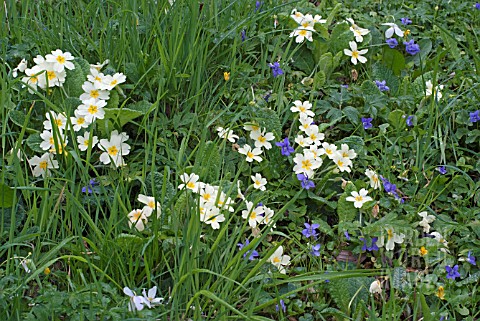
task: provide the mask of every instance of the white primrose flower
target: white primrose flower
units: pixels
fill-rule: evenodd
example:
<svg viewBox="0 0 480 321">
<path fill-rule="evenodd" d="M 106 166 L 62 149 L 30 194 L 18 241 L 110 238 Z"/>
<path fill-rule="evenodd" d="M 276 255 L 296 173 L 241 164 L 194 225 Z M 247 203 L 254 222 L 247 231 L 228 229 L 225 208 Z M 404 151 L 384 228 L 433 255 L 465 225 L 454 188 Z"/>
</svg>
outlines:
<svg viewBox="0 0 480 321">
<path fill-rule="evenodd" d="M 350 173 L 351 171 L 350 165 L 351 166 L 352 166 L 352 162 L 349 158 L 343 157 L 342 153 L 339 151 L 335 151 L 332 158 L 333 161 L 337 166 L 340 171 L 343 172 L 345 171 Z"/>
<path fill-rule="evenodd" d="M 355 41 L 358 42 L 363 42 L 363 36 L 368 34 L 370 31 L 370 30 L 362 28 L 355 24 L 354 20 L 350 18 L 347 18 L 346 20 L 351 23 L 350 31 L 352 31 L 355 37 Z"/>
<path fill-rule="evenodd" d="M 143 289 L 142 293 L 144 300 L 145 305 L 146 305 L 150 308 L 153 306 L 158 305 L 163 303 L 164 299 L 165 298 L 158 298 L 156 297 L 157 287 L 155 286 L 148 290 L 148 295 L 145 289 Z"/>
<path fill-rule="evenodd" d="M 258 124 L 252 123 L 248 123 L 243 126 L 243 128 L 244 130 L 249 131 L 258 131 L 260 130 L 260 126 Z"/>
<path fill-rule="evenodd" d="M 315 115 L 315 113 L 311 110 L 312 106 L 312 104 L 308 101 L 301 102 L 300 100 L 297 100 L 293 102 L 294 106 L 293 106 L 289 109 L 293 112 L 299 112 L 301 117 L 303 114 L 307 116 L 314 117 Z"/>
<path fill-rule="evenodd" d="M 39 66 L 34 66 L 33 68 L 25 70 L 25 74 L 26 76 L 22 78 L 22 82 L 27 85 L 28 85 L 28 89 L 29 93 L 33 94 L 38 88 L 39 86 L 40 75 L 38 74 L 42 71 L 37 67 Z M 25 85 L 22 86 L 25 87 Z"/>
<path fill-rule="evenodd" d="M 127 216 L 129 219 L 128 223 L 130 228 L 131 228 L 133 224 L 137 230 L 141 232 L 145 229 L 145 226 L 148 221 L 148 217 L 142 209 L 135 209 L 130 212 Z"/>
<path fill-rule="evenodd" d="M 300 130 L 304 132 L 306 132 L 306 131 L 309 127 L 314 125 L 314 120 L 313 118 L 308 116 L 305 114 L 301 113 L 300 115 L 300 119 L 299 120 L 301 124 L 299 127 Z"/>
<path fill-rule="evenodd" d="M 380 180 L 378 174 L 377 174 L 373 171 L 369 169 L 368 168 L 365 172 L 365 174 L 370 180 L 370 186 L 374 189 L 379 189 L 381 186 Z"/>
<path fill-rule="evenodd" d="M 309 146 L 307 138 L 306 138 L 302 135 L 298 135 L 295 139 L 295 141 L 298 145 L 302 147 L 306 147 Z"/>
<path fill-rule="evenodd" d="M 124 287 L 123 290 L 124 294 L 125 294 L 130 297 L 130 300 L 128 306 L 129 311 L 134 311 L 138 310 L 139 311 L 143 310 L 144 306 L 145 304 L 146 306 L 145 298 L 141 296 L 137 296 L 134 291 L 127 287 Z"/>
<path fill-rule="evenodd" d="M 326 142 L 323 142 L 322 144 L 322 148 L 320 149 L 319 150 L 320 155 L 322 155 L 326 154 L 328 158 L 333 159 L 336 154 L 337 148 L 337 146 L 333 144 L 330 144 Z"/>
<path fill-rule="evenodd" d="M 341 148 L 338 152 L 345 158 L 347 158 L 351 160 L 355 158 L 357 155 L 354 149 L 349 149 L 349 146 L 346 144 L 341 144 Z"/>
<path fill-rule="evenodd" d="M 385 36 L 387 39 L 392 37 L 395 34 L 400 37 L 402 37 L 404 36 L 404 32 L 394 23 L 383 23 L 382 25 L 388 26 L 391 28 L 388 28 L 385 32 Z"/>
<path fill-rule="evenodd" d="M 183 183 L 178 186 L 178 189 L 182 189 L 185 187 L 191 190 L 196 193 L 200 190 L 200 182 L 198 182 L 199 177 L 200 176 L 192 172 L 190 175 L 186 173 L 182 173 L 184 174 L 180 175 L 180 179 Z"/>
<path fill-rule="evenodd" d="M 109 91 L 96 88 L 94 84 L 88 81 L 85 81 L 82 86 L 84 93 L 79 97 L 81 101 L 85 103 L 85 101 L 92 99 L 92 98 L 96 100 L 108 100 L 110 95 Z"/>
<path fill-rule="evenodd" d="M 253 185 L 255 189 L 260 189 L 261 191 L 265 191 L 266 189 L 265 185 L 267 184 L 267 180 L 260 175 L 262 174 L 256 173 L 255 176 L 251 176 L 251 180 L 252 179 L 254 183 Z"/>
<path fill-rule="evenodd" d="M 19 63 L 17 67 L 12 70 L 12 75 L 15 79 L 18 75 L 18 71 L 22 72 L 22 73 L 26 71 L 28 64 L 27 66 L 27 61 L 24 59 L 22 59 L 20 63 Z"/>
<path fill-rule="evenodd" d="M 247 219 L 250 226 L 250 227 L 254 228 L 265 219 L 260 215 L 264 213 L 264 209 L 263 206 L 257 206 L 254 208 L 253 202 L 246 201 L 245 204 L 246 202 L 247 209 L 242 211 L 242 218 Z"/>
<path fill-rule="evenodd" d="M 354 202 L 354 207 L 357 208 L 361 208 L 364 203 L 374 200 L 369 196 L 367 196 L 368 192 L 366 189 L 362 188 L 359 192 L 355 191 L 352 191 L 350 196 L 346 198 L 346 201 L 349 201 Z"/>
<path fill-rule="evenodd" d="M 213 186 L 209 184 L 205 184 L 200 190 L 199 195 L 200 193 L 200 201 L 205 204 L 207 204 L 214 205 L 217 197 L 217 191 Z"/>
<path fill-rule="evenodd" d="M 240 138 L 239 137 L 238 135 L 235 135 L 231 129 L 227 128 L 218 127 L 216 130 L 218 131 L 218 136 L 223 139 L 227 139 L 229 142 L 234 143 L 235 143 L 236 139 Z"/>
<path fill-rule="evenodd" d="M 429 233 L 434 236 L 435 240 L 443 245 L 446 248 L 442 248 L 439 250 L 445 253 L 450 253 L 449 249 L 448 248 L 448 243 L 442 235 L 438 232 L 431 232 L 433 233 Z"/>
<path fill-rule="evenodd" d="M 234 208 L 232 206 L 235 202 L 222 191 L 219 192 L 219 187 L 215 185 L 216 193 L 217 191 L 215 202 L 216 202 L 215 206 L 216 206 L 220 209 L 225 209 L 232 213 L 234 212 Z"/>
<path fill-rule="evenodd" d="M 152 213 L 156 210 L 157 212 L 157 217 L 160 217 L 161 213 L 161 206 L 160 202 L 156 202 L 154 197 L 148 196 L 141 194 L 139 194 L 137 198 L 137 199 L 140 203 L 145 204 L 145 205 L 142 210 L 146 217 L 150 217 Z"/>
<path fill-rule="evenodd" d="M 379 280 L 376 280 L 372 282 L 369 288 L 369 292 L 373 294 L 378 293 L 382 293 L 382 289 L 381 284 Z"/>
<path fill-rule="evenodd" d="M 113 89 L 117 85 L 126 81 L 126 76 L 122 73 L 116 73 L 112 76 L 113 75 L 106 75 L 102 80 L 102 88 L 109 91 Z"/>
<path fill-rule="evenodd" d="M 286 271 L 285 266 L 288 266 L 290 263 L 290 256 L 286 255 L 283 254 L 283 246 L 279 246 L 269 259 L 269 260 L 274 266 L 278 268 L 279 272 L 286 275 Z"/>
<path fill-rule="evenodd" d="M 46 113 L 46 119 L 48 119 L 43 122 L 44 128 L 44 129 L 48 130 L 52 130 L 53 126 L 52 122 L 54 122 L 58 130 L 62 131 L 65 130 L 67 122 L 67 118 L 65 114 L 66 113 L 61 113 L 57 114 L 53 111 L 50 111 Z"/>
<path fill-rule="evenodd" d="M 368 52 L 368 49 L 358 50 L 357 47 L 357 43 L 353 41 L 351 41 L 350 43 L 349 41 L 350 49 L 344 49 L 344 54 L 351 57 L 351 61 L 355 66 L 359 60 L 362 63 L 366 63 L 368 59 L 363 56 L 362 55 Z"/>
<path fill-rule="evenodd" d="M 52 69 L 57 72 L 63 72 L 65 68 L 69 70 L 75 70 L 75 66 L 71 61 L 75 59 L 74 58 L 69 51 L 64 53 L 62 50 L 58 49 L 54 51 L 51 51 L 51 54 L 47 54 L 45 57 L 46 62 L 52 63 L 53 64 Z"/>
<path fill-rule="evenodd" d="M 209 225 L 211 225 L 212 229 L 219 229 L 220 226 L 219 223 L 225 221 L 225 218 L 223 214 L 220 214 L 220 209 L 215 206 L 213 206 L 206 209 L 204 214 L 201 214 L 200 220 L 205 223 Z"/>
<path fill-rule="evenodd" d="M 423 227 L 423 231 L 426 233 L 429 233 L 431 226 L 428 224 L 431 223 L 435 220 L 436 217 L 433 215 L 427 215 L 429 214 L 425 211 L 423 211 L 417 214 L 421 217 L 422 217 L 422 219 L 419 223 L 418 225 Z"/>
<path fill-rule="evenodd" d="M 63 150 L 63 149 L 68 143 L 68 139 L 64 134 L 62 131 L 57 131 L 55 137 L 54 136 L 54 132 L 52 131 L 44 130 L 40 136 L 43 140 L 40 146 L 43 150 L 48 150 L 53 153 L 57 153 L 56 152 L 57 147 L 59 150 L 59 154 L 61 154 Z"/>
<path fill-rule="evenodd" d="M 390 251 L 394 249 L 395 243 L 400 244 L 404 242 L 404 238 L 405 236 L 403 233 L 399 234 L 395 233 L 393 229 L 394 228 L 387 228 L 387 240 L 386 244 L 383 242 L 385 242 L 384 237 L 384 236 L 379 237 L 379 238 L 376 243 L 378 247 L 383 247 L 384 245 L 385 244 L 386 251 Z"/>
<path fill-rule="evenodd" d="M 325 138 L 324 134 L 319 132 L 319 127 L 316 125 L 310 125 L 305 132 L 307 136 L 305 140 L 306 141 L 308 145 L 313 145 L 317 146 L 321 144 L 321 141 Z"/>
<path fill-rule="evenodd" d="M 273 140 L 275 139 L 274 134 L 270 132 L 266 133 L 266 129 L 262 130 L 264 131 L 252 131 L 250 132 L 250 136 L 254 141 L 255 139 L 255 147 L 260 148 L 271 149 L 272 147 L 271 143 L 269 141 Z"/>
<path fill-rule="evenodd" d="M 247 144 L 244 145 L 244 146 L 238 149 L 238 152 L 241 154 L 246 155 L 246 160 L 247 162 L 251 162 L 254 160 L 258 161 L 256 162 L 260 162 L 263 160 L 262 159 L 259 155 L 263 154 L 262 153 L 262 149 L 257 147 L 252 150 L 251 146 L 250 146 Z"/>
<path fill-rule="evenodd" d="M 76 132 L 81 130 L 83 128 L 88 128 L 88 126 L 92 123 L 88 122 L 85 118 L 85 115 L 80 114 L 77 108 L 74 112 L 75 116 L 76 117 L 70 117 L 71 122 L 73 126 L 73 130 Z"/>
<path fill-rule="evenodd" d="M 306 40 L 305 39 L 311 42 L 313 42 L 313 33 L 314 29 L 313 27 L 313 23 L 305 22 L 302 25 L 297 28 L 292 32 L 290 33 L 289 37 L 295 37 L 295 42 L 298 43 L 302 43 Z"/>
<path fill-rule="evenodd" d="M 90 137 L 90 132 L 85 132 L 83 136 L 77 136 L 78 148 L 82 151 L 86 151 L 91 143 L 92 150 L 97 144 L 98 142 L 98 137 L 96 136 Z"/>
<path fill-rule="evenodd" d="M 314 170 L 318 168 L 322 165 L 322 160 L 318 158 L 316 159 L 313 153 L 309 150 L 304 150 L 302 154 L 296 153 L 294 159 L 295 165 L 293 169 L 296 174 L 300 174 L 302 173 L 310 178 L 314 177 Z"/>
<path fill-rule="evenodd" d="M 94 85 L 94 87 L 101 90 L 105 90 L 105 85 L 104 87 L 103 81 L 105 77 L 105 75 L 98 70 L 100 69 L 94 68 L 90 68 L 90 73 L 91 74 L 87 75 L 87 80 Z"/>
<path fill-rule="evenodd" d="M 35 156 L 29 160 L 28 161 L 30 166 L 35 166 L 32 171 L 33 176 L 36 177 L 41 176 L 44 178 L 49 175 L 49 169 L 55 169 L 59 167 L 58 163 L 59 162 L 53 159 L 53 155 L 47 152 L 48 153 L 44 153 L 41 157 Z"/>
<path fill-rule="evenodd" d="M 309 14 L 308 14 L 304 17 L 307 19 L 311 19 L 311 22 L 312 20 L 314 24 L 319 23 L 324 24 L 328 21 L 325 19 L 320 19 L 323 17 L 319 15 L 315 15 L 312 19 L 311 17 L 313 17 Z"/>
<path fill-rule="evenodd" d="M 107 104 L 105 100 L 99 99 L 89 98 L 91 99 L 84 100 L 82 104 L 78 106 L 77 111 L 79 115 L 84 116 L 85 120 L 90 123 L 94 122 L 97 119 L 104 119 L 105 113 L 104 108 Z"/>
<path fill-rule="evenodd" d="M 110 140 L 105 139 L 101 139 L 99 145 L 98 145 L 101 150 L 105 152 L 100 155 L 100 161 L 105 164 L 110 164 L 113 160 L 114 167 L 125 166 L 126 164 L 124 161 L 123 156 L 128 155 L 131 147 L 125 143 L 129 137 L 124 131 L 120 135 L 117 130 L 113 130 L 111 134 Z"/>
<path fill-rule="evenodd" d="M 438 100 L 439 100 L 443 97 L 441 91 L 439 90 L 443 90 L 444 86 L 445 85 L 437 85 L 434 90 L 434 88 L 431 80 L 428 80 L 425 85 L 426 85 L 426 89 L 425 94 L 426 97 L 432 96 L 433 92 L 434 94 L 434 98 Z"/>
<path fill-rule="evenodd" d="M 266 206 L 265 205 L 263 206 L 264 212 L 263 220 L 260 222 L 263 224 L 268 225 L 271 223 L 271 219 L 272 219 L 274 215 L 274 211 Z M 277 226 L 274 224 L 271 226 L 274 228 Z"/>
<path fill-rule="evenodd" d="M 305 16 L 295 8 L 294 8 L 291 13 L 291 15 L 290 15 L 293 20 L 299 24 L 300 24 L 303 19 L 304 21 Z"/>
</svg>

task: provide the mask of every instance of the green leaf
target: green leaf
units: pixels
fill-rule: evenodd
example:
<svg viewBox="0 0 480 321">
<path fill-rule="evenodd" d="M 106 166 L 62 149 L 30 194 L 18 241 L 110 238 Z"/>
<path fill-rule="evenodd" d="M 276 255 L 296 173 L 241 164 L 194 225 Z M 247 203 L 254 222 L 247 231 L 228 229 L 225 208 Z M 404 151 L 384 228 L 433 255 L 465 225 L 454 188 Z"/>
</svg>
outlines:
<svg viewBox="0 0 480 321">
<path fill-rule="evenodd" d="M 79 97 L 83 92 L 82 86 L 86 79 L 87 74 L 84 74 L 81 64 L 77 60 L 73 60 L 73 63 L 76 69 L 70 70 L 66 70 L 65 82 L 64 82 L 63 86 L 69 97 Z"/>
<path fill-rule="evenodd" d="M 14 205 L 14 201 L 15 191 L 8 186 L 4 184 L 0 183 L 0 207 L 2 208 L 6 208 L 11 207 Z"/>
<path fill-rule="evenodd" d="M 27 145 L 32 151 L 43 154 L 46 151 L 39 147 L 42 142 L 44 140 L 41 138 L 39 133 L 34 133 L 29 136 L 26 141 Z"/>
<path fill-rule="evenodd" d="M 398 109 L 391 112 L 388 117 L 388 121 L 395 129 L 400 130 L 406 127 L 406 122 L 404 118 L 403 119 L 404 113 L 402 110 L 398 110 Z"/>
<path fill-rule="evenodd" d="M 273 131 L 276 137 L 281 137 L 282 129 L 281 123 L 278 115 L 274 110 L 267 108 L 261 108 L 256 111 L 256 115 L 255 119 L 259 122 L 260 127 L 264 127 L 269 131 Z"/>
<path fill-rule="evenodd" d="M 326 199 L 322 197 L 315 195 L 312 191 L 308 191 L 308 194 L 307 194 L 309 198 L 326 205 L 333 209 L 336 209 L 337 207 L 337 203 L 333 201 L 329 201 Z"/>
<path fill-rule="evenodd" d="M 321 71 L 320 71 L 315 74 L 313 83 L 315 88 L 319 88 L 323 86 L 324 85 L 326 81 L 326 77 L 325 72 Z"/>
<path fill-rule="evenodd" d="M 16 110 L 11 110 L 8 115 L 11 121 L 18 126 L 22 128 L 25 127 L 27 128 L 24 130 L 29 133 L 33 133 L 37 132 L 37 130 L 30 128 L 26 127 L 27 126 L 27 123 L 26 116 L 23 112 Z"/>
<path fill-rule="evenodd" d="M 348 22 L 343 22 L 335 25 L 332 31 L 330 38 L 329 44 L 330 52 L 337 54 L 338 52 L 342 52 L 346 48 L 350 48 L 349 43 L 352 39 L 352 32 L 349 30 L 350 26 Z"/>
<path fill-rule="evenodd" d="M 358 110 L 355 108 L 351 106 L 347 106 L 342 110 L 343 114 L 347 117 L 350 122 L 356 125 L 357 124 L 359 123 L 360 114 Z"/>
<path fill-rule="evenodd" d="M 402 53 L 401 54 L 398 50 L 389 48 L 385 48 L 383 54 L 382 61 L 387 68 L 391 69 L 394 73 L 394 74 L 400 76 L 401 72 L 405 67 L 405 59 Z"/>
<path fill-rule="evenodd" d="M 340 222 L 352 222 L 355 218 L 358 212 L 358 210 L 354 207 L 353 202 L 350 202 L 345 199 L 350 196 L 351 196 L 351 192 L 356 190 L 356 189 L 355 185 L 351 182 L 349 182 L 345 188 L 345 190 L 338 201 L 337 212 L 339 219 Z"/>
<path fill-rule="evenodd" d="M 346 144 L 350 147 L 348 148 L 354 149 L 356 153 L 360 155 L 364 154 L 365 144 L 364 139 L 358 136 L 348 136 L 350 137 L 346 137 L 336 143 L 341 144 Z"/>
<path fill-rule="evenodd" d="M 147 192 L 149 196 L 154 196 L 163 204 L 167 204 L 175 195 L 176 191 L 172 183 L 162 173 L 158 172 L 151 172 L 147 174 L 145 181 L 146 187 Z M 159 196 L 165 193 L 165 197 L 163 199 Z M 154 195 L 154 190 L 156 194 Z M 162 191 L 165 190 L 165 192 Z"/>
</svg>

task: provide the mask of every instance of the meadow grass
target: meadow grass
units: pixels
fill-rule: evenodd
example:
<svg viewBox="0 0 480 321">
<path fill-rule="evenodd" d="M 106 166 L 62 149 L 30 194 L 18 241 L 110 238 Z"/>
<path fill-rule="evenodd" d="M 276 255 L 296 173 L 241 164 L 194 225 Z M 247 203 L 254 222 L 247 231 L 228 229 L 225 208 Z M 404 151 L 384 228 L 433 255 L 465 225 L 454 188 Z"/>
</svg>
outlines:
<svg viewBox="0 0 480 321">
<path fill-rule="evenodd" d="M 186 0 L 80 1 L 3 1 L 1 16 L 1 86 L 0 263 L 0 320 L 385 320 L 474 320 L 479 317 L 478 281 L 480 273 L 474 257 L 480 255 L 480 174 L 478 110 L 480 67 L 478 25 L 480 10 L 469 2 L 451 4 L 446 1 L 308 1 Z M 128 135 L 129 153 L 124 155 L 126 167 L 104 164 L 101 151 L 91 141 L 84 152 L 77 144 L 77 130 L 51 125 L 53 157 L 59 164 L 45 176 L 35 175 L 31 160 L 49 150 L 41 147 L 45 119 L 63 113 L 69 120 L 82 103 L 83 86 L 92 64 L 105 62 L 104 75 L 125 74 L 126 81 L 110 89 L 104 117 L 81 129 L 95 134 L 104 146 L 116 131 Z M 29 92 L 22 74 L 14 78 L 14 68 L 25 58 L 30 68 L 36 55 L 45 56 L 58 48 L 75 56 L 75 69 L 67 71 L 64 85 Z M 351 154 L 339 160 L 353 164 L 345 167 L 327 156 L 327 147 L 318 142 L 315 174 L 293 170 L 297 155 L 311 156 L 299 143 L 299 125 L 306 124 L 292 106 L 297 101 L 304 106 L 312 103 L 313 120 L 324 140 Z M 259 143 L 245 127 L 252 124 L 274 136 L 271 149 L 263 148 L 260 161 L 246 162 L 242 149 Z M 326 21 L 309 26 L 313 41 L 296 42 L 294 9 L 303 14 L 321 15 Z M 144 206 L 138 195 L 153 196 L 159 204 L 142 229 L 126 215 Z M 208 220 L 204 215 L 209 211 L 197 189 L 190 190 L 183 174 L 198 174 L 202 193 L 214 185 L 215 214 Z M 350 28 L 368 28 L 357 48 L 368 49 L 366 62 L 353 64 L 347 53 L 356 37 Z M 395 22 L 406 33 L 392 49 L 385 42 L 386 23 Z M 156 286 L 163 302 L 152 305 L 142 297 L 142 290 Z M 371 200 L 355 207 L 349 198 L 366 189 Z M 267 179 L 266 192 L 253 187 L 251 177 L 258 173 Z M 287 137 L 295 150 L 289 157 L 276 143 Z M 420 50 L 412 55 L 404 42 L 414 40 Z M 217 127 L 233 131 L 239 138 L 218 135 Z M 262 208 L 266 212 L 254 223 L 252 211 Z M 366 169 L 375 172 L 377 184 L 366 176 Z M 58 151 L 65 138 L 69 140 L 64 153 Z M 134 290 L 135 299 L 125 294 L 124 287 Z M 386 81 L 387 91 L 374 81 Z M 283 74 L 274 74 L 276 61 Z M 409 16 L 411 25 L 399 22 Z M 302 183 L 296 174 L 308 175 Z M 275 213 L 267 224 L 268 211 Z"/>
</svg>

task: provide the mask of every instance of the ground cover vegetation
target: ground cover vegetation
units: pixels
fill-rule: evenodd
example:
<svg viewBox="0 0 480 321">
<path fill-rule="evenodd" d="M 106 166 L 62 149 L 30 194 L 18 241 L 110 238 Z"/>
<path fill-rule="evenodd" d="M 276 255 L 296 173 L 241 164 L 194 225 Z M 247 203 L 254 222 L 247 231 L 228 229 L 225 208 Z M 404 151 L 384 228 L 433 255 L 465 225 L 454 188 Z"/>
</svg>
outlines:
<svg viewBox="0 0 480 321">
<path fill-rule="evenodd" d="M 480 253 L 480 109 L 479 2 L 438 0 L 416 1 L 318 1 L 186 0 L 78 1 L 3 1 L 0 34 L 1 61 L 0 288 L 0 320 L 477 320 L 480 314 L 478 257 Z"/>
</svg>

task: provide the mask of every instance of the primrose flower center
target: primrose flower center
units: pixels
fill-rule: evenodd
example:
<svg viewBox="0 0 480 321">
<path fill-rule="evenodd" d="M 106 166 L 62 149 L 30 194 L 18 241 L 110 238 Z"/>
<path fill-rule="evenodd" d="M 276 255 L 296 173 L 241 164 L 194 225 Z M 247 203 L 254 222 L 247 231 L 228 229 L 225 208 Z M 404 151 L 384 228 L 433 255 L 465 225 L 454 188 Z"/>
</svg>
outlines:
<svg viewBox="0 0 480 321">
<path fill-rule="evenodd" d="M 195 187 L 195 183 L 191 182 L 189 182 L 185 185 L 189 188 L 192 189 Z"/>
<path fill-rule="evenodd" d="M 273 260 L 274 263 L 279 263 L 282 261 L 278 258 L 280 257 L 274 257 Z"/>
<path fill-rule="evenodd" d="M 89 144 L 89 140 L 85 140 L 84 143 L 85 146 L 88 146 Z"/>
<path fill-rule="evenodd" d="M 137 221 L 141 216 L 142 212 L 140 211 L 136 211 L 133 215 L 133 220 Z"/>
<path fill-rule="evenodd" d="M 308 170 L 311 168 L 312 164 L 310 161 L 311 160 L 306 160 L 302 161 L 302 168 Z"/>
<path fill-rule="evenodd" d="M 204 193 L 206 194 L 203 194 L 203 199 L 207 201 L 209 201 L 211 197 L 212 196 L 208 193 Z"/>
<path fill-rule="evenodd" d="M 57 127 L 62 127 L 63 125 L 63 123 L 61 119 L 55 119 L 55 124 L 56 122 Z"/>
<path fill-rule="evenodd" d="M 387 231 L 388 239 L 389 241 L 392 237 L 393 239 L 393 230 L 389 229 Z"/>
<path fill-rule="evenodd" d="M 47 168 L 47 164 L 48 165 L 47 161 L 42 161 L 39 163 L 39 167 L 44 170 L 48 169 Z"/>
<path fill-rule="evenodd" d="M 77 124 L 81 125 L 85 123 L 85 121 L 84 117 L 80 117 L 78 118 L 77 119 Z"/>
<path fill-rule="evenodd" d="M 116 85 L 118 82 L 117 80 L 113 80 L 110 84 L 112 86 Z"/>
<path fill-rule="evenodd" d="M 50 145 L 53 145 L 54 144 L 54 140 L 53 137 L 50 137 L 49 140 Z"/>
<path fill-rule="evenodd" d="M 65 57 L 61 56 L 58 56 L 56 59 L 57 62 L 61 64 L 64 64 L 66 60 Z"/>
<path fill-rule="evenodd" d="M 302 106 L 300 106 L 299 109 L 303 114 L 306 110 L 306 108 Z"/>
<path fill-rule="evenodd" d="M 300 29 L 299 34 L 301 36 L 306 36 L 307 34 L 307 30 L 303 30 L 305 29 L 301 30 Z"/>
<path fill-rule="evenodd" d="M 359 52 L 355 50 L 356 51 L 352 51 L 352 57 L 358 59 L 359 55 Z"/>
<path fill-rule="evenodd" d="M 252 152 L 248 151 L 250 152 L 247 152 L 247 157 L 252 158 L 255 156 Z"/>
<path fill-rule="evenodd" d="M 155 208 L 155 202 L 154 201 L 150 201 L 148 204 L 149 207 L 151 208 Z"/>
<path fill-rule="evenodd" d="M 92 90 L 90 93 L 90 97 L 97 99 L 99 97 L 99 93 L 98 90 Z"/>
<path fill-rule="evenodd" d="M 264 136 L 260 136 L 258 139 L 259 142 L 264 143 L 266 142 L 266 138 Z"/>
<path fill-rule="evenodd" d="M 98 111 L 98 107 L 95 105 L 90 105 L 88 109 L 88 112 L 93 115 L 97 113 Z"/>
<path fill-rule="evenodd" d="M 256 180 L 255 183 L 255 185 L 261 185 L 261 182 L 258 180 Z"/>
<path fill-rule="evenodd" d="M 355 197 L 355 200 L 359 202 L 362 202 L 363 201 L 363 197 L 359 195 Z"/>
<path fill-rule="evenodd" d="M 97 81 L 101 81 L 101 78 L 97 76 L 96 76 L 94 80 Z"/>
<path fill-rule="evenodd" d="M 116 146 L 112 146 L 108 148 L 108 154 L 112 156 L 116 156 L 118 154 L 118 150 Z"/>
<path fill-rule="evenodd" d="M 47 74 L 48 80 L 50 81 L 56 78 L 56 75 L 54 71 L 48 71 Z"/>
<path fill-rule="evenodd" d="M 250 214 L 250 219 L 256 219 L 257 215 L 256 215 L 255 211 L 252 211 L 251 216 Z"/>
<path fill-rule="evenodd" d="M 328 155 L 332 155 L 333 153 L 333 151 L 332 150 L 327 148 L 326 150 L 325 148 L 325 153 Z"/>
<path fill-rule="evenodd" d="M 338 160 L 337 163 L 338 166 L 342 167 L 344 164 L 345 163 L 341 160 Z"/>
<path fill-rule="evenodd" d="M 30 80 L 30 82 L 34 83 L 34 84 L 38 82 L 38 78 L 34 76 L 35 77 L 31 77 Z"/>
</svg>

